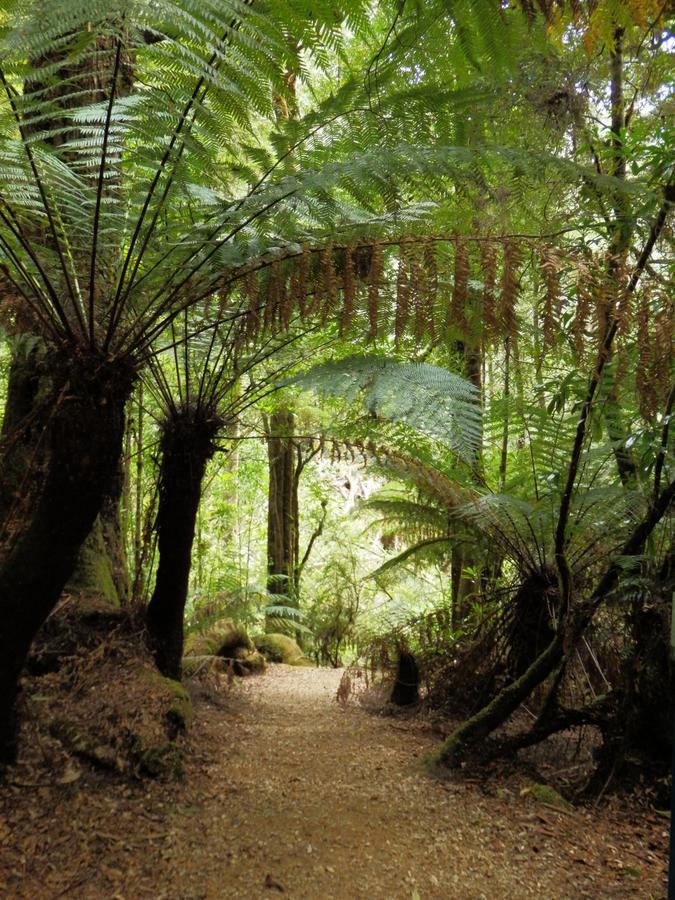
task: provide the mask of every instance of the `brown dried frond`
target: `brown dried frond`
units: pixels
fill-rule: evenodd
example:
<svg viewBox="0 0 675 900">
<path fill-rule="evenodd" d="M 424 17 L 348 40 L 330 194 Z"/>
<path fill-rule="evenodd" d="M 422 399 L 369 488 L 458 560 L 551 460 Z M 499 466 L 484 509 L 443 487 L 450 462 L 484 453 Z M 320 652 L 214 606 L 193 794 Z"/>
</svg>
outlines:
<svg viewBox="0 0 675 900">
<path fill-rule="evenodd" d="M 353 316 L 355 293 L 356 293 L 356 277 L 354 261 L 354 257 L 357 249 L 355 244 L 351 244 L 345 249 L 344 256 L 344 265 L 342 277 L 343 303 L 340 327 L 340 333 L 343 334 L 351 327 Z"/>
<path fill-rule="evenodd" d="M 320 253 L 314 254 L 312 279 L 313 283 L 313 296 L 309 308 L 309 313 L 312 315 L 322 314 L 326 293 L 326 282 L 322 256 L 325 251 L 321 251 Z"/>
<path fill-rule="evenodd" d="M 250 270 L 245 276 L 243 280 L 242 293 L 244 297 L 248 302 L 248 332 L 251 337 L 256 336 L 259 332 L 261 321 L 260 322 L 259 277 L 258 272 L 254 270 Z"/>
<path fill-rule="evenodd" d="M 560 259 L 552 247 L 544 247 L 540 255 L 540 264 L 545 286 L 545 290 L 542 329 L 544 347 L 549 348 L 554 345 L 560 316 L 560 290 L 559 281 Z"/>
<path fill-rule="evenodd" d="M 333 245 L 331 243 L 326 250 L 322 252 L 322 267 L 324 270 L 325 291 L 324 304 L 322 315 L 322 324 L 326 322 L 333 311 L 335 310 L 338 296 L 338 283 L 335 270 Z"/>
<path fill-rule="evenodd" d="M 40 333 L 41 328 L 38 319 L 33 313 L 28 303 L 18 292 L 11 288 L 3 286 L 0 282 L 0 325 L 7 335 L 14 336 L 26 333 Z"/>
<path fill-rule="evenodd" d="M 483 331 L 487 342 L 494 338 L 498 330 L 497 325 L 495 290 L 496 282 L 497 260 L 496 245 L 491 241 L 483 241 L 480 246 L 480 257 L 483 280 L 482 311 Z"/>
<path fill-rule="evenodd" d="M 518 269 L 522 260 L 522 249 L 518 243 L 512 240 L 505 240 L 504 245 L 504 257 L 501 294 L 497 319 L 499 329 L 504 336 L 514 336 L 517 331 L 517 321 L 515 309 L 520 284 L 518 274 Z"/>
<path fill-rule="evenodd" d="M 410 275 L 411 307 L 414 311 L 414 332 L 416 340 L 420 341 L 423 337 L 426 323 L 426 310 L 428 305 L 429 291 L 429 277 L 425 265 L 426 244 L 418 242 L 411 246 L 410 263 Z"/>
<path fill-rule="evenodd" d="M 470 264 L 467 245 L 459 235 L 455 240 L 455 258 L 453 287 L 451 309 L 452 322 L 462 334 L 466 333 L 467 327 L 466 306 L 468 298 L 468 285 Z"/>
<path fill-rule="evenodd" d="M 373 246 L 370 244 L 361 244 L 356 247 L 354 251 L 353 258 L 354 267 L 356 278 L 361 281 L 367 280 L 371 269 L 372 262 Z"/>
<path fill-rule="evenodd" d="M 596 335 L 597 344 L 599 348 L 604 341 L 607 330 L 614 316 L 615 306 L 616 301 L 615 296 L 614 286 L 609 280 L 606 273 L 599 272 L 594 283 L 594 304 Z"/>
<path fill-rule="evenodd" d="M 433 341 L 435 334 L 435 310 L 438 291 L 438 266 L 436 248 L 434 242 L 430 242 L 425 245 L 423 260 L 423 266 L 426 272 L 427 286 L 426 296 L 424 302 L 424 316 L 429 336 Z"/>
<path fill-rule="evenodd" d="M 283 278 L 280 261 L 275 259 L 269 269 L 266 288 L 266 297 L 264 311 L 263 325 L 266 330 L 271 330 L 278 318 L 278 309 L 280 301 L 282 288 Z"/>
<path fill-rule="evenodd" d="M 295 263 L 291 280 L 291 296 L 294 304 L 298 309 L 301 318 L 304 319 L 307 309 L 308 278 L 310 265 L 311 252 L 309 248 L 305 246 L 301 254 Z"/>
<path fill-rule="evenodd" d="M 397 346 L 404 333 L 408 321 L 410 310 L 410 248 L 407 242 L 401 242 L 399 255 L 397 277 L 397 293 L 395 319 L 395 339 Z"/>
<path fill-rule="evenodd" d="M 288 272 L 287 267 L 280 264 L 280 284 L 279 288 L 280 292 L 278 308 L 279 312 L 278 320 L 280 329 L 285 330 L 288 328 L 292 314 L 294 302 L 290 283 L 288 277 Z"/>
<path fill-rule="evenodd" d="M 381 244 L 377 243 L 373 243 L 370 269 L 368 277 L 368 305 L 369 327 L 368 339 L 372 341 L 376 339 L 377 333 L 379 310 L 380 289 L 384 268 L 384 263 Z"/>
<path fill-rule="evenodd" d="M 660 307 L 654 319 L 650 374 L 655 393 L 660 403 L 664 400 L 668 392 L 670 384 L 673 355 L 673 343 L 675 336 L 675 300 L 664 296 L 660 298 Z"/>
</svg>

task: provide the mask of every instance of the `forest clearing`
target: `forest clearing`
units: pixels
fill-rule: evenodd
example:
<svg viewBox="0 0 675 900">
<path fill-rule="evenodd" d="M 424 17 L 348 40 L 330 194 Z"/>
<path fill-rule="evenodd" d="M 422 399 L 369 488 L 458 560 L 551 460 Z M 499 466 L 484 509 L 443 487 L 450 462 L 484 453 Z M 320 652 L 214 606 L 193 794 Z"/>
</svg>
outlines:
<svg viewBox="0 0 675 900">
<path fill-rule="evenodd" d="M 661 0 L 0 0 L 0 893 L 13 898 L 262 897 L 276 893 L 305 898 L 660 897 L 665 891 L 672 783 L 675 681 L 675 332 L 674 8 Z"/>
</svg>

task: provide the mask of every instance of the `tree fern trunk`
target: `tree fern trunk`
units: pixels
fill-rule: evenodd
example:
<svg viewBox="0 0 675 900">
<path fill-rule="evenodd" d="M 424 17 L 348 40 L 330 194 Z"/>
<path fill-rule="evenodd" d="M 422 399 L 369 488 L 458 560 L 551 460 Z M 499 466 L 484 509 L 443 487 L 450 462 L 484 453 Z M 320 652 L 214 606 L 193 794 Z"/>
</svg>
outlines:
<svg viewBox="0 0 675 900">
<path fill-rule="evenodd" d="M 184 612 L 187 598 L 195 527 L 206 466 L 214 451 L 213 441 L 218 427 L 217 422 L 185 410 L 165 421 L 161 449 L 160 492 L 157 523 L 159 560 L 154 591 L 148 607 L 146 619 L 149 643 L 160 671 L 166 676 L 179 679 L 181 674 L 184 634 Z"/>
<path fill-rule="evenodd" d="M 64 386 L 59 396 L 42 409 L 48 462 L 44 483 L 34 515 L 0 568 L 0 761 L 10 762 L 16 754 L 16 700 L 20 673 L 31 643 L 37 631 L 55 605 L 75 565 L 80 546 L 90 531 L 116 473 L 124 435 L 124 407 L 132 382 L 131 368 L 123 363 L 110 364 L 99 359 L 75 358 L 72 362 L 53 361 L 53 370 L 62 376 L 55 381 Z"/>
</svg>

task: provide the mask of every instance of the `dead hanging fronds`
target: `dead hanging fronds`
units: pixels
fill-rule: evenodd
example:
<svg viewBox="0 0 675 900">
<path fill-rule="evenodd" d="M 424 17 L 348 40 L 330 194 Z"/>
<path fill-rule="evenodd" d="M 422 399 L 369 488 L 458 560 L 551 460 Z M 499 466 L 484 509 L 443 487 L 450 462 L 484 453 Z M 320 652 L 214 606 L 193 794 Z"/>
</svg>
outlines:
<svg viewBox="0 0 675 900">
<path fill-rule="evenodd" d="M 287 330 L 292 317 L 295 304 L 287 271 L 281 263 L 280 268 L 281 272 L 278 307 L 278 322 L 279 328 L 283 331 Z"/>
<path fill-rule="evenodd" d="M 461 237 L 457 236 L 454 241 L 455 252 L 453 286 L 451 308 L 451 315 L 452 323 L 461 335 L 465 335 L 467 330 L 467 323 L 466 308 L 468 300 L 468 286 L 470 266 L 468 248 L 465 242 Z"/>
<path fill-rule="evenodd" d="M 333 245 L 329 244 L 319 255 L 319 278 L 322 284 L 321 294 L 322 296 L 322 303 L 320 307 L 320 312 L 321 324 L 325 325 L 336 307 L 338 292 L 338 283 L 335 271 Z"/>
<path fill-rule="evenodd" d="M 589 267 L 577 268 L 576 291 L 576 306 L 575 315 L 571 326 L 573 341 L 578 358 L 581 362 L 585 357 L 585 339 L 592 305 L 593 289 L 593 284 L 590 277 L 591 272 Z"/>
<path fill-rule="evenodd" d="M 561 312 L 560 277 L 561 261 L 559 256 L 553 248 L 549 246 L 543 248 L 540 252 L 540 267 L 542 272 L 545 288 L 541 328 L 543 336 L 543 344 L 546 349 L 554 346 L 560 320 Z"/>
<path fill-rule="evenodd" d="M 438 267 L 436 247 L 433 242 L 429 241 L 425 244 L 422 264 L 426 277 L 426 293 L 424 299 L 420 304 L 423 310 L 421 314 L 424 320 L 429 337 L 433 342 L 436 333 L 435 320 L 435 312 L 438 293 Z"/>
<path fill-rule="evenodd" d="M 300 256 L 294 265 L 292 274 L 290 292 L 293 304 L 298 310 L 300 316 L 304 321 L 307 311 L 308 281 L 309 277 L 311 253 L 310 249 L 305 246 Z"/>
<path fill-rule="evenodd" d="M 483 241 L 480 246 L 480 260 L 483 278 L 482 309 L 483 335 L 486 343 L 491 342 L 498 334 L 495 290 L 497 270 L 497 253 L 495 244 L 491 241 Z"/>
<path fill-rule="evenodd" d="M 42 330 L 39 318 L 33 311 L 25 299 L 17 292 L 0 284 L 0 325 L 7 335 L 14 336 L 26 333 L 40 334 Z"/>
<path fill-rule="evenodd" d="M 522 261 L 522 248 L 515 240 L 506 240 L 504 244 L 504 256 L 501 292 L 498 314 L 498 323 L 499 329 L 504 336 L 511 337 L 517 335 L 517 319 L 515 310 L 520 284 L 518 269 Z"/>
<path fill-rule="evenodd" d="M 428 275 L 424 264 L 426 247 L 424 243 L 417 242 L 410 247 L 409 263 L 410 279 L 410 302 L 411 314 L 414 318 L 412 327 L 416 340 L 421 341 L 425 330 L 425 312 L 428 301 L 429 287 Z"/>
<path fill-rule="evenodd" d="M 659 308 L 655 316 L 653 332 L 650 376 L 659 407 L 663 406 L 670 387 L 672 362 L 673 358 L 672 350 L 675 337 L 675 300 L 664 295 L 658 298 Z"/>
<path fill-rule="evenodd" d="M 410 314 L 410 299 L 411 295 L 410 286 L 410 260 L 411 248 L 407 242 L 401 242 L 400 247 L 397 272 L 396 287 L 395 337 L 397 347 L 405 332 Z"/>
<path fill-rule="evenodd" d="M 323 310 L 325 298 L 326 282 L 324 276 L 321 258 L 321 253 L 317 254 L 313 254 L 311 269 L 312 293 L 312 297 L 311 301 L 308 305 L 308 313 L 313 316 L 320 315 Z"/>
<path fill-rule="evenodd" d="M 264 328 L 268 331 L 272 330 L 279 319 L 279 309 L 283 293 L 285 289 L 285 281 L 280 260 L 274 260 L 269 269 L 267 280 L 263 324 Z"/>
<path fill-rule="evenodd" d="M 344 252 L 344 262 L 342 274 L 342 287 L 343 301 L 340 328 L 341 335 L 348 331 L 352 324 L 354 309 L 354 304 L 356 293 L 356 283 L 355 256 L 357 249 L 356 244 L 350 244 Z"/>
<path fill-rule="evenodd" d="M 377 242 L 373 244 L 372 251 L 370 269 L 368 275 L 368 306 L 369 328 L 368 341 L 374 341 L 377 336 L 379 312 L 380 291 L 384 268 L 384 262 L 381 244 Z"/>
<path fill-rule="evenodd" d="M 254 338 L 259 334 L 261 324 L 260 309 L 259 284 L 259 278 L 258 274 L 255 270 L 251 270 L 245 276 L 243 280 L 243 295 L 248 304 L 247 329 L 249 337 Z"/>
</svg>

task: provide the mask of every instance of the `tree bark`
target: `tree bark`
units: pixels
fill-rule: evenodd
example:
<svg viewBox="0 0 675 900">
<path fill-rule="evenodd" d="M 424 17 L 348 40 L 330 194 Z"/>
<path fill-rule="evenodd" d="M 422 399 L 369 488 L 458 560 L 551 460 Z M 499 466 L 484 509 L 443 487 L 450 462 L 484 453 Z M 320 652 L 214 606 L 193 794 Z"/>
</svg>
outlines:
<svg viewBox="0 0 675 900">
<path fill-rule="evenodd" d="M 125 474 L 121 464 L 113 480 L 111 491 L 104 499 L 101 510 L 90 533 L 81 548 L 75 569 L 65 589 L 106 600 L 113 607 L 123 606 L 128 602 L 130 590 L 128 564 L 120 513 L 120 504 L 124 483 Z"/>
<path fill-rule="evenodd" d="M 267 538 L 268 572 L 267 589 L 269 594 L 284 595 L 292 602 L 297 598 L 295 575 L 299 562 L 298 539 L 298 514 L 297 481 L 295 474 L 296 453 L 293 441 L 294 417 L 290 410 L 277 410 L 269 417 L 268 438 L 269 480 L 268 499 L 268 534 Z"/>
<path fill-rule="evenodd" d="M 90 531 L 114 479 L 121 453 L 124 431 L 124 408 L 133 380 L 133 368 L 125 361 L 112 363 L 92 354 L 79 353 L 68 361 L 58 358 L 52 359 L 52 371 L 61 375 L 53 381 L 62 388 L 41 411 L 49 462 L 42 490 L 30 523 L 19 537 L 0 570 L 0 762 L 10 762 L 15 758 L 17 746 L 16 707 L 19 677 L 33 637 L 55 605 L 75 565 L 80 546 Z"/>
<path fill-rule="evenodd" d="M 7 397 L 0 436 L 3 444 L 3 465 L 0 474 L 0 546 L 5 550 L 0 555 L 0 560 L 9 551 L 12 540 L 12 532 L 19 526 L 37 491 L 45 459 L 45 447 L 42 439 L 43 423 L 35 413 L 40 393 L 50 388 L 40 361 L 42 345 L 24 354 L 15 354 L 10 366 Z"/>
<path fill-rule="evenodd" d="M 181 674 L 184 636 L 183 622 L 188 590 L 192 549 L 203 480 L 207 463 L 215 451 L 214 440 L 220 423 L 199 412 L 188 409 L 180 411 L 165 422 L 161 446 L 160 488 L 157 524 L 159 560 L 154 590 L 147 611 L 146 620 L 149 643 L 159 670 L 166 676 L 180 680 Z"/>
</svg>

